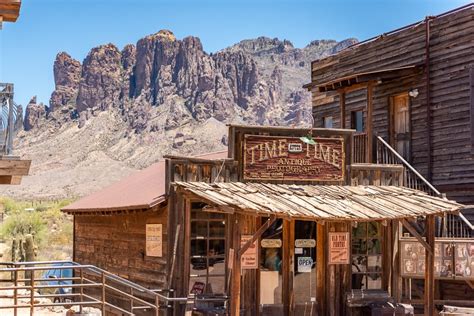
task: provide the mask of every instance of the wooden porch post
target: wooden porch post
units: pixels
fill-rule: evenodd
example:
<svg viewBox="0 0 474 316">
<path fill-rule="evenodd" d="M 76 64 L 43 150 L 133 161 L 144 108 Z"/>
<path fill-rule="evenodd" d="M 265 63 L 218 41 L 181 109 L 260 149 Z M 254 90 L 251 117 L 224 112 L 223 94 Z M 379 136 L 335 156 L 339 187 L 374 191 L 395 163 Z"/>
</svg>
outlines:
<svg viewBox="0 0 474 316">
<path fill-rule="evenodd" d="M 340 90 L 339 92 L 339 96 L 340 114 L 340 128 L 344 129 L 345 127 L 345 92 L 344 90 Z"/>
<path fill-rule="evenodd" d="M 367 157 L 366 162 L 368 163 L 372 163 L 373 161 L 373 122 L 373 85 L 370 81 L 367 86 L 367 124 L 366 123 L 367 129 Z"/>
<path fill-rule="evenodd" d="M 240 247 L 240 243 L 241 235 L 240 237 L 239 219 L 239 215 L 231 216 L 233 228 L 232 241 L 232 247 L 234 250 L 234 259 L 232 275 L 231 298 L 231 315 L 240 315 L 240 300 L 241 278 L 241 262 L 239 254 Z"/>
<path fill-rule="evenodd" d="M 316 295 L 318 307 L 318 315 L 326 315 L 326 277 L 326 269 L 327 265 L 326 252 L 326 238 L 325 225 L 318 222 L 317 225 L 317 249 L 316 247 L 317 255 L 316 253 L 317 262 L 316 266 L 317 272 L 316 280 L 317 284 L 316 289 Z"/>
<path fill-rule="evenodd" d="M 434 274 L 434 251 L 431 251 L 425 250 L 425 278 L 424 301 L 424 314 L 427 316 L 434 316 L 434 295 L 435 291 Z M 430 247 L 434 250 L 435 246 L 435 215 L 430 215 L 426 217 L 426 241 Z"/>
</svg>

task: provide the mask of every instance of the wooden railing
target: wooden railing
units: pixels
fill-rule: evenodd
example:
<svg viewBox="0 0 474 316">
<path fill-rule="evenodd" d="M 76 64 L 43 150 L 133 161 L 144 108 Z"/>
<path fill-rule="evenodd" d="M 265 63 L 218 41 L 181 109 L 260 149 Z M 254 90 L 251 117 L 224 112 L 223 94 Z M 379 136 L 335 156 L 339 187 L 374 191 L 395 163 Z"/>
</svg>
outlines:
<svg viewBox="0 0 474 316">
<path fill-rule="evenodd" d="M 368 137 L 366 133 L 357 133 L 353 135 L 352 140 L 352 150 L 351 163 L 355 164 L 360 163 L 367 163 L 368 143 Z"/>
<path fill-rule="evenodd" d="M 50 261 L 48 262 L 16 262 L 0 263 L 0 299 L 11 299 L 13 304 L 0 304 L 0 315 L 9 315 L 18 316 L 18 309 L 30 309 L 30 315 L 34 315 L 35 310 L 39 308 L 58 306 L 74 307 L 81 315 L 84 307 L 93 307 L 99 309 L 103 315 L 110 311 L 124 315 L 132 316 L 137 314 L 154 316 L 173 315 L 173 303 L 186 304 L 196 304 L 197 298 L 193 297 L 173 298 L 173 290 L 151 290 L 92 265 L 83 265 L 68 261 Z M 52 270 L 73 270 L 72 277 L 64 277 L 44 278 L 45 272 Z M 203 298 L 198 301 L 226 303 L 229 298 L 223 297 L 211 299 Z M 42 298 L 47 298 L 52 301 L 38 300 Z M 49 290 L 47 294 L 42 291 Z"/>
<path fill-rule="evenodd" d="M 403 185 L 407 187 L 425 192 L 433 196 L 443 197 L 445 195 L 442 194 L 425 178 L 392 147 L 381 137 L 377 135 L 376 148 L 377 155 L 376 159 L 378 164 L 387 164 L 392 165 L 396 164 L 404 166 L 404 181 Z M 448 214 L 439 222 L 437 235 L 438 237 L 459 238 L 469 238 L 474 235 L 474 226 L 461 214 L 458 215 Z"/>
</svg>

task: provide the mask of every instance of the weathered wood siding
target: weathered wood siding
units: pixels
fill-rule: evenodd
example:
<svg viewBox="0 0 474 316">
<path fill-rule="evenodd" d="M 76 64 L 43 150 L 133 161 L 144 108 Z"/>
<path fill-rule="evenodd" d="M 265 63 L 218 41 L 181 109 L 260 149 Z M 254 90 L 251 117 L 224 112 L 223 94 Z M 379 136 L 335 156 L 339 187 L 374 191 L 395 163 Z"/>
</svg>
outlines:
<svg viewBox="0 0 474 316">
<path fill-rule="evenodd" d="M 432 20 L 430 31 L 431 135 L 432 182 L 438 186 L 474 183 L 474 163 L 472 159 L 470 88 L 469 72 L 474 62 L 474 6 L 461 11 Z M 346 50 L 336 55 L 312 63 L 312 83 L 318 84 L 357 73 L 414 65 L 425 65 L 425 22 L 413 27 Z M 428 160 L 430 156 L 428 143 L 426 75 L 422 69 L 418 74 L 374 86 L 374 103 L 373 121 L 374 133 L 383 136 L 388 136 L 389 128 L 389 97 L 413 89 L 418 89 L 419 93 L 418 98 L 410 98 L 412 132 L 412 153 L 411 162 L 422 174 L 427 175 Z M 334 116 L 335 127 L 340 127 L 339 98 L 337 93 L 319 93 L 313 87 L 313 111 L 316 126 L 321 126 L 323 116 Z M 346 94 L 346 127 L 350 127 L 350 112 L 361 104 L 366 104 L 365 90 Z"/>
<path fill-rule="evenodd" d="M 129 214 L 109 216 L 97 215 L 85 216 L 75 216 L 74 261 L 84 264 L 92 264 L 137 283 L 148 288 L 159 289 L 166 288 L 166 257 L 168 253 L 167 248 L 167 211 L 165 207 L 159 210 L 155 209 L 150 211 Z M 163 224 L 163 258 L 145 256 L 145 232 L 146 224 Z"/>
</svg>

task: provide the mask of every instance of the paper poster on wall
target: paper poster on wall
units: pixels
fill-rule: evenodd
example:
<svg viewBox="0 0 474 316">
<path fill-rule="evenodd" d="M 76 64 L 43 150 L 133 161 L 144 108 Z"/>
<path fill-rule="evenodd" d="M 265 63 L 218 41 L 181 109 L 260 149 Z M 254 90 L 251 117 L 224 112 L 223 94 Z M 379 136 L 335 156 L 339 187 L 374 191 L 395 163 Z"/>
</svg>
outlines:
<svg viewBox="0 0 474 316">
<path fill-rule="evenodd" d="M 242 254 L 241 259 L 241 268 L 244 269 L 257 269 L 258 267 L 258 252 L 257 241 L 254 241 L 246 251 Z M 241 247 L 247 243 L 247 241 L 251 240 L 252 239 L 252 235 L 242 235 L 241 238 Z"/>
<path fill-rule="evenodd" d="M 146 224 L 146 254 L 147 256 L 156 257 L 162 257 L 162 224 Z"/>
<path fill-rule="evenodd" d="M 349 264 L 349 232 L 329 232 L 329 264 Z"/>
</svg>

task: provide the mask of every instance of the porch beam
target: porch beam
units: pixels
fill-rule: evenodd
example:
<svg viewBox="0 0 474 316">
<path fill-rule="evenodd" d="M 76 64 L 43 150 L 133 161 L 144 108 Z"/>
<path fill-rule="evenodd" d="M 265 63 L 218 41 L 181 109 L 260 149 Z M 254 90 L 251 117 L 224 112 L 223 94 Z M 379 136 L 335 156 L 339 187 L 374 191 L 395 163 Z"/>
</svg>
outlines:
<svg viewBox="0 0 474 316">
<path fill-rule="evenodd" d="M 267 219 L 267 221 L 263 224 L 261 225 L 259 229 L 255 232 L 250 240 L 248 240 L 243 246 L 242 245 L 238 251 L 238 259 L 242 258 L 241 257 L 245 252 L 257 239 L 261 237 L 264 232 L 275 222 L 277 218 L 274 215 Z"/>
<path fill-rule="evenodd" d="M 433 247 L 428 243 L 423 238 L 416 230 L 406 219 L 402 219 L 401 222 L 404 227 L 422 244 L 428 253 L 433 254 Z M 428 217 L 429 217 L 428 215 L 427 219 L 428 221 Z"/>
</svg>

